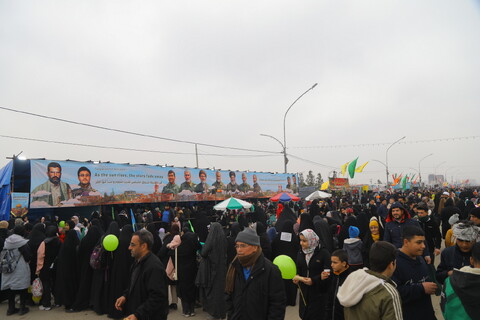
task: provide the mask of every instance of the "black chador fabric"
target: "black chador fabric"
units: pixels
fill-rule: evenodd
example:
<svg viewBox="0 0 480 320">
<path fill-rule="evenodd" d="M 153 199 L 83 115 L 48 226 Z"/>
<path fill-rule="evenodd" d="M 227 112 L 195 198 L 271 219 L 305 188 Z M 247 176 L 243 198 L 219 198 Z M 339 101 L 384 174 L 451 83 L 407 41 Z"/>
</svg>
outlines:
<svg viewBox="0 0 480 320">
<path fill-rule="evenodd" d="M 154 241 L 153 245 L 150 251 L 154 253 L 156 253 L 161 249 L 162 245 L 162 241 L 159 236 L 158 234 L 159 224 L 151 223 L 149 224 L 148 224 L 146 229 L 152 233 Z"/>
<path fill-rule="evenodd" d="M 230 231 L 230 235 L 228 235 L 227 240 L 227 265 L 228 267 L 236 255 L 235 242 L 235 240 L 239 232 L 243 230 L 243 229 L 238 222 L 234 222 L 231 226 Z"/>
<path fill-rule="evenodd" d="M 333 235 L 330 227 L 328 223 L 322 217 L 318 216 L 317 216 L 313 219 L 314 221 L 314 230 L 317 235 L 318 235 L 320 242 L 321 246 L 325 248 L 331 253 L 334 251 Z"/>
<path fill-rule="evenodd" d="M 177 285 L 178 291 L 178 296 L 182 299 L 182 303 L 185 301 L 189 303 L 194 303 L 196 293 L 195 280 L 197 272 L 197 268 L 196 251 L 200 249 L 201 247 L 197 239 L 197 235 L 191 232 L 185 232 L 185 231 L 189 231 L 184 228 L 185 233 L 181 237 L 181 243 L 177 250 L 177 256 L 178 264 L 176 268 L 178 275 L 178 281 Z M 175 263 L 174 254 L 174 250 L 170 250 L 173 263 Z"/>
<path fill-rule="evenodd" d="M 226 317 L 226 307 L 224 298 L 225 282 L 227 268 L 226 261 L 226 253 L 227 241 L 220 223 L 212 223 L 209 234 L 201 252 L 202 258 L 197 276 L 196 283 L 200 291 L 200 295 L 204 310 L 206 311 L 214 318 L 222 319 Z"/>
<path fill-rule="evenodd" d="M 120 232 L 119 245 L 113 254 L 113 265 L 111 273 L 111 277 L 110 286 L 108 290 L 108 300 L 111 302 L 106 306 L 108 307 L 107 312 L 108 316 L 114 318 L 120 318 L 124 315 L 122 312 L 115 309 L 114 304 L 117 298 L 119 298 L 128 287 L 129 283 L 130 271 L 131 266 L 134 260 L 131 256 L 130 252 L 128 248 L 130 244 L 131 238 L 133 233 L 133 229 L 131 225 L 125 225 Z"/>
<path fill-rule="evenodd" d="M 106 265 L 105 269 L 101 270 L 94 270 L 92 279 L 91 296 L 90 302 L 93 310 L 99 315 L 105 314 L 107 312 L 108 308 L 110 302 L 108 296 L 108 289 L 110 282 L 115 280 L 111 278 L 111 274 L 113 263 L 113 253 L 106 251 Z M 104 238 L 108 235 L 112 234 L 119 238 L 120 232 L 117 222 L 113 221 L 108 227 L 106 232 L 99 242 L 102 243 Z"/>
<path fill-rule="evenodd" d="M 308 229 L 314 230 L 314 226 L 312 216 L 306 213 L 302 213 L 300 216 L 299 234 L 301 231 Z"/>
<path fill-rule="evenodd" d="M 56 304 L 64 305 L 66 309 L 70 309 L 74 303 L 78 289 L 78 270 L 77 249 L 79 242 L 77 232 L 71 228 L 66 234 L 64 242 L 60 250 L 57 261 L 57 271 L 55 287 L 56 287 L 55 296 Z"/>
<path fill-rule="evenodd" d="M 40 223 L 37 223 L 33 228 L 29 235 L 29 238 L 28 245 L 32 254 L 32 258 L 30 262 L 29 261 L 31 276 L 31 281 L 33 281 L 35 277 L 35 273 L 37 264 L 37 252 L 40 245 L 44 240 L 46 236 L 45 235 L 46 228 L 44 224 Z"/>
<path fill-rule="evenodd" d="M 286 255 L 290 257 L 294 261 L 296 261 L 300 246 L 298 237 L 295 234 L 293 230 L 293 222 L 288 220 L 283 224 L 282 228 L 275 238 L 272 242 L 272 259 L 274 259 L 280 255 Z M 295 306 L 296 302 L 297 290 L 297 286 L 290 280 L 283 280 L 285 288 L 287 301 L 287 305 Z"/>
<path fill-rule="evenodd" d="M 194 228 L 194 232 L 196 233 L 198 237 L 200 242 L 205 242 L 208 235 L 208 225 L 210 225 L 210 220 L 209 220 L 205 211 L 202 211 L 198 212 L 194 212 L 193 216 L 196 219 L 192 219 L 191 222 Z"/>
<path fill-rule="evenodd" d="M 260 238 L 260 242 L 262 250 L 264 257 L 270 260 L 272 260 L 272 250 L 270 241 L 267 234 L 266 233 L 266 229 L 265 225 L 260 222 L 256 222 L 256 230 L 257 234 Z"/>
<path fill-rule="evenodd" d="M 78 253 L 79 275 L 80 279 L 78 292 L 74 303 L 72 309 L 80 311 L 90 307 L 90 298 L 93 274 L 93 270 L 90 265 L 90 256 L 95 246 L 99 241 L 103 234 L 103 232 L 100 227 L 96 225 L 93 225 L 88 228 L 88 232 L 80 242 Z"/>
<path fill-rule="evenodd" d="M 297 218 L 296 214 L 293 211 L 288 205 L 285 205 L 275 225 L 275 227 L 277 230 L 281 230 L 285 221 L 288 220 L 292 221 L 294 223 L 296 222 Z"/>
</svg>

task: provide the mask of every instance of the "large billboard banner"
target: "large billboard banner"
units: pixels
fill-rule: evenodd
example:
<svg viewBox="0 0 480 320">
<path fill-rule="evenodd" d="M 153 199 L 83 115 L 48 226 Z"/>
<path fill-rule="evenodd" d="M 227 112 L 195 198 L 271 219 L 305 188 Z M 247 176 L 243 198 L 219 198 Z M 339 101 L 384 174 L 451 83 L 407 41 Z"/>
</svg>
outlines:
<svg viewBox="0 0 480 320">
<path fill-rule="evenodd" d="M 225 199 L 231 196 L 242 199 L 270 197 L 282 191 L 298 194 L 297 177 L 293 174 L 281 174 L 241 171 L 232 171 L 139 165 L 65 161 L 31 160 L 31 175 L 30 208 L 37 208 L 130 203 L 150 203 L 170 201 L 216 201 Z"/>
</svg>

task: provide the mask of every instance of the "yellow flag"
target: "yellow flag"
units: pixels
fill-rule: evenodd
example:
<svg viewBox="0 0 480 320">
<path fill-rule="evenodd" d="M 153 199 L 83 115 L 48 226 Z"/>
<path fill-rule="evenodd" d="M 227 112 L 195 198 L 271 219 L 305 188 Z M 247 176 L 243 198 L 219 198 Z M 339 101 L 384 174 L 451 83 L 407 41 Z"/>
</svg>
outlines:
<svg viewBox="0 0 480 320">
<path fill-rule="evenodd" d="M 327 182 L 324 182 L 321 186 L 320 190 L 327 190 L 329 186 L 329 181 L 325 181 Z"/>
<path fill-rule="evenodd" d="M 364 168 L 368 163 L 368 161 L 359 167 L 355 169 L 355 172 L 360 173 L 362 172 Z"/>
<path fill-rule="evenodd" d="M 345 175 L 349 162 L 345 163 L 345 164 L 341 166 L 341 171 L 342 175 Z"/>
<path fill-rule="evenodd" d="M 364 185 L 363 187 L 362 185 L 362 192 L 368 192 L 369 188 L 369 186 L 368 185 Z"/>
</svg>

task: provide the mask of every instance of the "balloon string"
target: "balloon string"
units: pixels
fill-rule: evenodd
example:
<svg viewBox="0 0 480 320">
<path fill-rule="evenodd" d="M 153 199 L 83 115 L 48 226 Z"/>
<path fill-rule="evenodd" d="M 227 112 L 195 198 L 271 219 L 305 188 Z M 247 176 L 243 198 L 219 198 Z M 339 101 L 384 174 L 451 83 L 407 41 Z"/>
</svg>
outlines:
<svg viewBox="0 0 480 320">
<path fill-rule="evenodd" d="M 299 284 L 297 282 L 297 286 L 300 292 L 300 294 L 302 298 L 303 302 L 305 306 L 307 305 L 302 291 Z"/>
</svg>

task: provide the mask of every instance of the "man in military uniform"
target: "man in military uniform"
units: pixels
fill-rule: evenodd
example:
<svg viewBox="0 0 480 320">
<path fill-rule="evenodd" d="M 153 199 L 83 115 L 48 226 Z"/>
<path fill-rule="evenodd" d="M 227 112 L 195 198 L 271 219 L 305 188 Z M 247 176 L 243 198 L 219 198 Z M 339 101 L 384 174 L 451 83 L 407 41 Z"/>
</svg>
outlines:
<svg viewBox="0 0 480 320">
<path fill-rule="evenodd" d="M 52 162 L 47 165 L 47 173 L 49 180 L 42 184 L 38 186 L 32 191 L 32 196 L 36 199 L 33 201 L 44 201 L 51 206 L 57 206 L 61 205 L 61 201 L 68 200 L 72 198 L 72 191 L 70 186 L 66 183 L 61 181 L 62 168 L 58 162 Z M 49 194 L 36 197 L 34 194 L 40 191 L 45 191 Z"/>
<path fill-rule="evenodd" d="M 291 191 L 292 189 L 291 180 L 289 176 L 287 178 L 287 182 L 286 189 Z"/>
<path fill-rule="evenodd" d="M 254 173 L 253 178 L 253 191 L 257 193 L 260 193 L 262 191 L 260 186 L 257 181 L 257 177 Z"/>
<path fill-rule="evenodd" d="M 236 176 L 235 172 L 231 171 L 230 171 L 229 175 L 230 179 L 230 183 L 228 183 L 227 188 L 227 192 L 234 192 L 238 191 L 238 185 L 236 182 Z"/>
<path fill-rule="evenodd" d="M 217 171 L 216 174 L 216 181 L 211 185 L 215 187 L 214 191 L 213 189 L 212 192 L 213 193 L 215 193 L 219 191 L 225 190 L 225 186 L 223 182 L 221 180 L 221 171 Z"/>
<path fill-rule="evenodd" d="M 91 174 L 90 170 L 86 167 L 85 168 L 84 166 L 79 168 L 77 174 L 79 182 L 79 187 L 72 190 L 72 195 L 74 198 L 78 196 L 89 196 L 90 192 L 96 192 L 96 190 L 92 187 L 90 182 L 91 178 Z"/>
<path fill-rule="evenodd" d="M 188 190 L 189 191 L 194 192 L 195 186 L 196 186 L 191 180 L 191 174 L 190 170 L 185 170 L 184 172 L 184 176 L 185 180 L 180 186 L 180 192 L 184 190 Z"/>
<path fill-rule="evenodd" d="M 200 170 L 199 173 L 200 183 L 196 185 L 195 190 L 196 193 L 207 193 L 209 188 L 209 186 L 206 182 L 206 178 L 207 178 L 206 172 L 204 170 Z"/>
<path fill-rule="evenodd" d="M 300 191 L 298 191 L 298 187 L 296 179 L 296 176 L 294 175 L 292 175 L 293 183 L 291 186 L 292 193 L 296 194 Z"/>
<path fill-rule="evenodd" d="M 238 188 L 239 190 L 240 191 L 245 193 L 251 190 L 251 186 L 247 183 L 247 178 L 246 173 L 242 173 L 242 184 L 240 184 Z"/>
<path fill-rule="evenodd" d="M 162 193 L 167 194 L 176 194 L 178 193 L 180 189 L 178 185 L 176 185 L 175 181 L 176 177 L 175 173 L 173 170 L 169 170 L 168 173 L 168 179 L 169 183 L 163 188 Z"/>
</svg>

